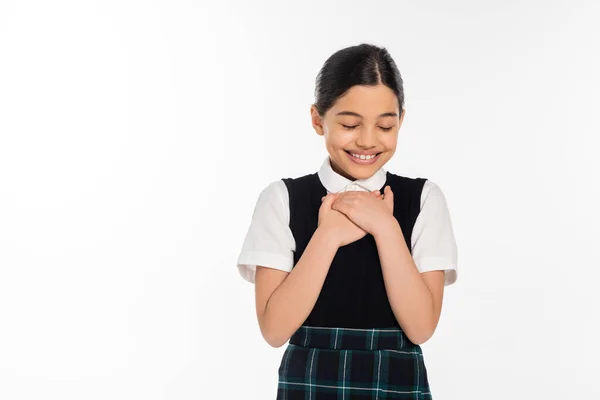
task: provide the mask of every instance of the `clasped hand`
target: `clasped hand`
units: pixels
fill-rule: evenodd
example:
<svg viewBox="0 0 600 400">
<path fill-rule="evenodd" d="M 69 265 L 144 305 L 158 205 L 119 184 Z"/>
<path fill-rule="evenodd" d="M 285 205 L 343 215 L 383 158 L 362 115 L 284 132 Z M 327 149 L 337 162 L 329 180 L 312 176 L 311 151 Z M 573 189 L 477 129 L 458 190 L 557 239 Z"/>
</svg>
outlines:
<svg viewBox="0 0 600 400">
<path fill-rule="evenodd" d="M 319 213 L 318 225 L 324 228 L 339 239 L 339 245 L 343 246 L 360 239 L 368 233 L 375 235 L 379 229 L 385 229 L 389 221 L 393 219 L 393 193 L 390 187 L 386 186 L 382 195 L 379 191 L 366 192 L 350 191 L 339 193 L 333 193 L 323 197 Z"/>
</svg>

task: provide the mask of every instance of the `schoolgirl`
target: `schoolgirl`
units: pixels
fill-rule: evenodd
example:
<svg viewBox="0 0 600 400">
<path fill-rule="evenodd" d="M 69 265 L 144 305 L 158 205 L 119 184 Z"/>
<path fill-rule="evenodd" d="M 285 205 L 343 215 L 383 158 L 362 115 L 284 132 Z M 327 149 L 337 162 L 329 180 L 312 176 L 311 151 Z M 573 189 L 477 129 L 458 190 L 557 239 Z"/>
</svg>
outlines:
<svg viewBox="0 0 600 400">
<path fill-rule="evenodd" d="M 278 347 L 288 343 L 279 367 L 277 399 L 432 399 L 421 345 L 433 335 L 440 317 L 444 288 L 457 280 L 457 247 L 445 198 L 439 186 L 426 178 L 410 178 L 386 171 L 383 167 L 395 153 L 399 130 L 405 117 L 403 79 L 387 49 L 367 44 L 341 49 L 326 60 L 316 79 L 315 102 L 311 109 L 312 127 L 324 139 L 328 156 L 315 172 L 301 177 L 280 179 L 270 183 L 259 196 L 237 265 L 242 278 L 255 284 L 257 317 L 262 335 L 271 346 Z"/>
</svg>

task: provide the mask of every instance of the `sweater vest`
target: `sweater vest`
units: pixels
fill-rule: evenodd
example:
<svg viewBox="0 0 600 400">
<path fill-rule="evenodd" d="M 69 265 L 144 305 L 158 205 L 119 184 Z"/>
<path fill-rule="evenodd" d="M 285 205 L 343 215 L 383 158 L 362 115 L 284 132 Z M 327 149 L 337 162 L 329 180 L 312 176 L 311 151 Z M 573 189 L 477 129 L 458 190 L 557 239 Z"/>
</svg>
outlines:
<svg viewBox="0 0 600 400">
<path fill-rule="evenodd" d="M 363 238 L 338 249 L 334 257 L 315 305 L 302 326 L 353 328 L 382 328 L 399 327 L 388 300 L 375 239 L 371 234 L 366 234 Z M 328 192 L 321 182 L 316 172 L 302 177 L 283 179 L 289 194 L 290 219 L 289 225 L 296 244 L 294 255 L 294 267 L 300 259 L 318 225 L 318 215 L 322 197 Z M 409 178 L 393 174 L 387 171 L 385 184 L 380 189 L 382 194 L 385 186 L 390 185 L 394 195 L 394 215 L 402 230 L 405 242 L 412 255 L 411 236 L 416 219 L 420 212 L 421 195 L 426 179 L 422 178 Z"/>
</svg>

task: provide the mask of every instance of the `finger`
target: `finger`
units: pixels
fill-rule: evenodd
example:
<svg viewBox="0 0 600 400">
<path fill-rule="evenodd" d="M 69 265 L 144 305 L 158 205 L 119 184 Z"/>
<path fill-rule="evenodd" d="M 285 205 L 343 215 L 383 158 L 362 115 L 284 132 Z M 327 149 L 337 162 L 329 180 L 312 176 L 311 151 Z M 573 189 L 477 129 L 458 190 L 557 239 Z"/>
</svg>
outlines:
<svg viewBox="0 0 600 400">
<path fill-rule="evenodd" d="M 375 195 L 371 192 L 361 191 L 348 191 L 341 193 L 337 201 L 342 201 L 353 207 L 357 207 L 365 201 L 371 201 L 366 199 Z M 374 198 L 379 199 L 379 195 Z"/>
<path fill-rule="evenodd" d="M 393 209 L 394 197 L 393 193 L 390 186 L 386 186 L 384 190 L 384 201 L 389 205 L 391 209 Z"/>
<path fill-rule="evenodd" d="M 322 198 L 322 206 L 329 207 L 331 207 L 332 203 L 335 201 L 336 197 L 334 194 L 330 193 L 328 194 Z"/>
<path fill-rule="evenodd" d="M 392 196 L 393 196 L 393 191 L 392 193 L 391 185 L 390 187 L 389 185 L 384 188 L 384 193 L 386 193 Z"/>
<path fill-rule="evenodd" d="M 371 196 L 371 194 L 367 192 L 352 191 L 348 191 L 346 192 L 340 193 L 336 199 L 335 202 L 343 202 L 351 206 L 355 205 L 359 202 L 361 201 L 361 197 L 364 196 Z"/>
<path fill-rule="evenodd" d="M 345 191 L 347 192 L 338 193 L 339 198 L 344 199 L 354 199 L 359 198 L 363 196 L 367 196 L 374 195 L 374 193 L 373 192 L 355 191 Z"/>
<path fill-rule="evenodd" d="M 352 208 L 346 201 L 338 199 L 339 200 L 334 201 L 331 207 L 334 210 L 336 210 L 347 215 L 351 212 Z"/>
</svg>

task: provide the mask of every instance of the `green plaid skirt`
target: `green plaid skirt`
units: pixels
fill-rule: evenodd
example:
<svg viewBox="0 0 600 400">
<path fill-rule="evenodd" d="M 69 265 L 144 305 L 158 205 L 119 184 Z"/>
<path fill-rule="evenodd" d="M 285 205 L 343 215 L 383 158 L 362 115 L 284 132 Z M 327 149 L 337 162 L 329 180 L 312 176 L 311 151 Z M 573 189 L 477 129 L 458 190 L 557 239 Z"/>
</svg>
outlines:
<svg viewBox="0 0 600 400">
<path fill-rule="evenodd" d="M 301 326 L 291 338 L 282 358 L 279 370 L 279 378 L 277 396 L 277 400 L 379 400 L 392 399 L 431 400 L 431 395 L 421 347 L 412 343 L 400 329 L 390 328 L 378 329 L 325 328 Z"/>
</svg>

